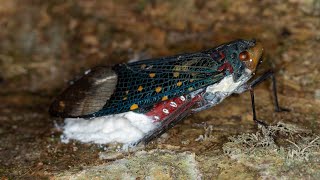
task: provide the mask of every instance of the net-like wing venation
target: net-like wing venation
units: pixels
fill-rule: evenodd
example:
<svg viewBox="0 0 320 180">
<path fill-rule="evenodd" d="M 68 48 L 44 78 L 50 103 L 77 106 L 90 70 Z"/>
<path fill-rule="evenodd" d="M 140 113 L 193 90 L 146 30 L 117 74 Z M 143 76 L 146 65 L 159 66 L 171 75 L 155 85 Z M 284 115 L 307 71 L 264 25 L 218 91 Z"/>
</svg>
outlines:
<svg viewBox="0 0 320 180">
<path fill-rule="evenodd" d="M 87 115 L 87 117 L 95 116 L 99 116 L 111 114 L 115 114 L 132 110 L 142 111 L 158 102 L 178 96 L 189 93 L 220 81 L 224 76 L 223 72 L 216 70 L 221 66 L 223 62 L 214 60 L 208 54 L 200 53 L 194 53 L 149 60 L 145 60 L 127 64 L 120 64 L 113 67 L 114 71 L 116 71 L 118 76 L 118 82 L 114 92 L 103 108 L 103 109 L 95 113 Z"/>
</svg>

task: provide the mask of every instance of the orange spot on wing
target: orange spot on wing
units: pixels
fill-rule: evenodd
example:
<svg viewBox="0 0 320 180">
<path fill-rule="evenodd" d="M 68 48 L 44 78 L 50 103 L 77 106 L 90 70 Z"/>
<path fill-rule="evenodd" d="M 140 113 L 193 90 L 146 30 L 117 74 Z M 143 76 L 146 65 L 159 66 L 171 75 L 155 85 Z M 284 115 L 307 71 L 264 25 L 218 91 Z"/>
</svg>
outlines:
<svg viewBox="0 0 320 180">
<path fill-rule="evenodd" d="M 168 96 L 163 96 L 162 99 L 162 101 L 164 101 L 168 100 Z"/>
<path fill-rule="evenodd" d="M 144 90 L 143 89 L 142 85 L 141 87 L 140 85 L 138 89 L 136 90 L 140 91 Z"/>
<path fill-rule="evenodd" d="M 138 105 L 137 104 L 133 104 L 130 108 L 130 110 L 133 110 L 138 109 Z"/>
<path fill-rule="evenodd" d="M 156 74 L 154 73 L 150 73 L 149 76 L 150 77 L 152 78 L 155 77 Z"/>
<path fill-rule="evenodd" d="M 163 89 L 160 87 L 158 87 L 154 90 L 158 93 Z"/>
</svg>

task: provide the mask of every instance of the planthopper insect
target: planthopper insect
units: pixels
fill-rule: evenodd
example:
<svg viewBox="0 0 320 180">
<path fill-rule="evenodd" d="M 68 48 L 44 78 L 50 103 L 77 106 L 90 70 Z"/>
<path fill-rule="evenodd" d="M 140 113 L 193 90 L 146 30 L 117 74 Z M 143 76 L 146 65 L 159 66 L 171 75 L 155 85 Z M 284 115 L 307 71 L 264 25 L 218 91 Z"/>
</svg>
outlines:
<svg viewBox="0 0 320 180">
<path fill-rule="evenodd" d="M 193 53 L 181 54 L 167 57 L 143 60 L 126 64 L 118 64 L 111 67 L 97 67 L 93 69 L 71 85 L 60 95 L 55 99 L 49 110 L 52 115 L 67 118 L 82 118 L 89 122 L 102 117 L 106 120 L 111 119 L 115 122 L 120 121 L 124 118 L 132 124 L 142 124 L 141 133 L 130 141 L 120 141 L 134 144 L 142 142 L 147 143 L 159 136 L 184 118 L 189 115 L 212 107 L 223 101 L 227 97 L 234 93 L 241 93 L 250 90 L 252 103 L 253 120 L 260 124 L 266 125 L 257 119 L 254 100 L 254 87 L 266 79 L 271 78 L 273 85 L 273 93 L 275 110 L 280 111 L 285 109 L 280 108 L 278 103 L 275 78 L 273 73 L 270 69 L 261 76 L 249 82 L 254 75 L 262 59 L 263 49 L 261 43 L 251 40 L 236 40 L 219 46 L 215 48 L 199 52 Z M 126 126 L 117 129 L 117 131 L 125 130 Z M 130 138 L 131 134 L 126 134 L 124 138 Z"/>
</svg>

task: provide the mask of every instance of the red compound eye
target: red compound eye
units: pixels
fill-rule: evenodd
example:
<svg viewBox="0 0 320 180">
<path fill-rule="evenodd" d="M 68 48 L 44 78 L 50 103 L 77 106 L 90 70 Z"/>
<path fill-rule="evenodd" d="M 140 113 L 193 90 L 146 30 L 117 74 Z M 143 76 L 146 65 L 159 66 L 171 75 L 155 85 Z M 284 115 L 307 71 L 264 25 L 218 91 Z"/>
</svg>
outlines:
<svg viewBox="0 0 320 180">
<path fill-rule="evenodd" d="M 239 54 L 239 59 L 242 61 L 246 61 L 250 60 L 250 56 L 248 52 L 246 51 L 244 51 Z"/>
</svg>

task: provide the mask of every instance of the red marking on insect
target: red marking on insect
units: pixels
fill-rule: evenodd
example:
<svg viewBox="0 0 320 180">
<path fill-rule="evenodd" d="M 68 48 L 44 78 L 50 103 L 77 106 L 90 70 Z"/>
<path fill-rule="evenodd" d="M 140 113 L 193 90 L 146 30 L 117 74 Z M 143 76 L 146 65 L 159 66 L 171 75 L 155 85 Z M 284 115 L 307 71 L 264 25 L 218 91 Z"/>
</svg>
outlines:
<svg viewBox="0 0 320 180">
<path fill-rule="evenodd" d="M 219 70 L 220 72 L 224 70 L 227 70 L 231 73 L 233 73 L 233 69 L 230 63 L 228 62 L 226 62 L 218 68 L 218 72 Z"/>
<path fill-rule="evenodd" d="M 217 51 L 219 52 L 215 52 L 211 54 L 211 56 L 213 59 L 220 58 L 216 61 L 220 61 L 224 59 L 225 58 L 225 54 L 221 51 Z M 219 57 L 216 56 L 220 55 L 219 56 Z"/>
<path fill-rule="evenodd" d="M 220 57 L 220 61 L 221 60 L 225 58 L 225 54 L 221 51 L 219 53 Z"/>
<path fill-rule="evenodd" d="M 147 112 L 146 115 L 150 117 L 155 121 L 153 122 L 159 122 L 165 119 L 172 113 L 176 111 L 179 107 L 185 103 L 186 103 L 186 99 L 185 96 L 181 96 L 172 99 L 161 102 L 155 105 L 154 106 L 151 111 Z"/>
<path fill-rule="evenodd" d="M 185 96 L 182 96 L 178 97 L 168 100 L 161 102 L 155 105 L 154 106 L 152 110 L 145 114 L 153 119 L 153 122 L 159 122 L 163 121 L 172 115 L 179 113 L 178 111 L 180 111 L 183 109 L 185 110 L 186 107 L 190 107 L 189 106 L 194 104 L 202 99 L 202 96 L 196 95 L 198 96 L 196 96 L 190 100 L 187 100 Z"/>
</svg>

